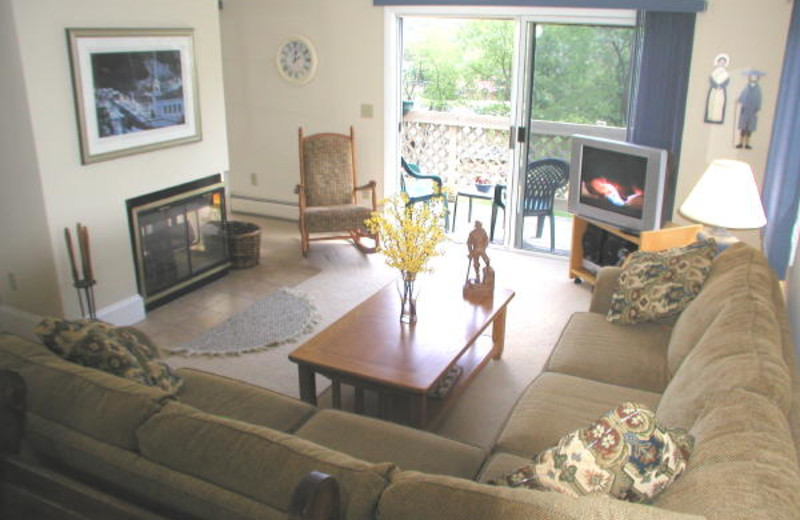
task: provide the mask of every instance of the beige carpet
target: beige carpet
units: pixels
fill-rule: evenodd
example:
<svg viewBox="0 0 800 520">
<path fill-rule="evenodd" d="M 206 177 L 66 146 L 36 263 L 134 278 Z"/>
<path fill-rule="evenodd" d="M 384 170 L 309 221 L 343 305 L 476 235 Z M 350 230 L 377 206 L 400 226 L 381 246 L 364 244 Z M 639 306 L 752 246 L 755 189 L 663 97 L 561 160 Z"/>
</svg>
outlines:
<svg viewBox="0 0 800 520">
<path fill-rule="evenodd" d="M 511 408 L 523 390 L 541 369 L 570 314 L 589 308 L 590 286 L 575 285 L 568 276 L 568 266 L 566 258 L 514 252 L 492 247 L 489 252 L 496 275 L 496 285 L 512 288 L 517 294 L 508 307 L 505 353 L 502 360 L 490 362 L 446 414 L 435 422 L 434 431 L 449 437 L 487 448 L 491 446 Z M 294 285 L 294 289 L 312 298 L 322 318 L 316 329 L 293 344 L 282 345 L 273 349 L 239 356 L 217 357 L 189 357 L 173 356 L 166 359 L 170 365 L 192 367 L 226 375 L 298 397 L 297 366 L 288 360 L 288 354 L 300 344 L 333 322 L 385 284 L 395 279 L 397 274 L 385 265 L 380 255 L 363 255 L 345 242 L 314 243 L 306 261 L 309 265 L 321 269 L 319 273 Z M 438 258 L 437 263 L 457 264 L 459 256 L 466 255 L 465 245 L 451 242 L 446 247 L 448 258 Z M 319 378 L 320 406 L 331 406 L 327 380 Z M 351 402 L 350 394 L 344 387 L 343 398 L 345 407 Z M 454 285 L 454 298 L 460 297 L 460 285 Z"/>
</svg>

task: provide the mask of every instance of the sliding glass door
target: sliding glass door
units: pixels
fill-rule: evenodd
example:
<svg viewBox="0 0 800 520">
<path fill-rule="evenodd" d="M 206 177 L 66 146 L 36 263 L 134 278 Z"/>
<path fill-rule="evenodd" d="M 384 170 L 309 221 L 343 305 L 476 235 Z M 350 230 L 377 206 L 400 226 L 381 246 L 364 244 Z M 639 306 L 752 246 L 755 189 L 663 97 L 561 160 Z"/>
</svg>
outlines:
<svg viewBox="0 0 800 520">
<path fill-rule="evenodd" d="M 522 125 L 515 129 L 519 149 L 515 187 L 515 204 L 513 246 L 517 248 L 568 255 L 571 234 L 571 217 L 566 210 L 571 142 L 571 135 L 582 134 L 621 140 L 626 138 L 634 66 L 636 31 L 632 25 L 593 25 L 529 20 L 525 22 L 524 56 L 520 105 Z"/>
<path fill-rule="evenodd" d="M 387 128 L 396 133 L 387 185 L 410 190 L 416 189 L 413 176 L 402 177 L 401 158 L 414 165 L 422 174 L 439 176 L 450 193 L 451 231 L 456 240 L 463 238 L 476 221 L 481 219 L 492 235 L 492 242 L 518 248 L 568 254 L 572 223 L 566 211 L 566 185 L 563 176 L 549 184 L 537 181 L 539 174 L 529 174 L 533 163 L 546 158 L 570 162 L 571 134 L 585 134 L 625 140 L 627 130 L 636 43 L 636 16 L 633 11 L 564 9 L 498 9 L 481 11 L 409 8 L 394 14 L 396 32 L 389 41 L 396 47 L 396 67 L 392 76 L 394 95 Z"/>
</svg>

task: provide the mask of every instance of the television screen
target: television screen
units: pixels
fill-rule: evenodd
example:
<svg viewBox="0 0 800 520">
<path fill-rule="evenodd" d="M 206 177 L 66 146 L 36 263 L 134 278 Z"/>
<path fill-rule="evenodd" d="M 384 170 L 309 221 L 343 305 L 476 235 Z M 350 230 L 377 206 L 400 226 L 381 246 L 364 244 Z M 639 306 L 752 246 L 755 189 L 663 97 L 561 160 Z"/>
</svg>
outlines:
<svg viewBox="0 0 800 520">
<path fill-rule="evenodd" d="M 580 199 L 581 203 L 638 219 L 642 218 L 643 213 L 647 167 L 647 158 L 588 146 L 583 147 L 583 158 L 580 175 Z"/>
<path fill-rule="evenodd" d="M 631 233 L 660 228 L 662 221 L 662 211 L 668 156 L 667 150 L 640 145 L 628 142 L 581 135 L 573 135 L 571 148 L 570 185 L 568 197 L 568 208 L 572 213 L 608 224 Z"/>
</svg>

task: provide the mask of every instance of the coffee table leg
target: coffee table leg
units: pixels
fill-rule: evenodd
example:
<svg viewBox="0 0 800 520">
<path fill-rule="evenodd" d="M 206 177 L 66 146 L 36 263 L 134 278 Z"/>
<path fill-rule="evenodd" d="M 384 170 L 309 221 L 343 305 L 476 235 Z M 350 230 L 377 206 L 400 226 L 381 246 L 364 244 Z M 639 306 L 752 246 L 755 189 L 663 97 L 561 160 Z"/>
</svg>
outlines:
<svg viewBox="0 0 800 520">
<path fill-rule="evenodd" d="M 492 331 L 493 349 L 492 358 L 495 360 L 500 360 L 504 350 L 504 346 L 506 322 L 506 307 L 503 307 L 496 316 L 493 322 Z"/>
<path fill-rule="evenodd" d="M 317 405 L 316 384 L 314 370 L 307 366 L 299 363 L 298 368 L 299 382 L 300 398 L 304 401 L 315 406 Z"/>
<path fill-rule="evenodd" d="M 332 407 L 335 409 L 341 409 L 341 383 L 337 380 L 332 380 Z"/>
<path fill-rule="evenodd" d="M 412 416 L 411 420 L 412 424 L 418 428 L 424 428 L 427 421 L 427 395 L 423 393 L 424 394 L 418 394 L 412 395 Z"/>
<path fill-rule="evenodd" d="M 364 388 L 356 386 L 354 389 L 354 409 L 355 413 L 360 414 L 364 414 L 364 399 L 365 395 L 364 392 Z"/>
</svg>

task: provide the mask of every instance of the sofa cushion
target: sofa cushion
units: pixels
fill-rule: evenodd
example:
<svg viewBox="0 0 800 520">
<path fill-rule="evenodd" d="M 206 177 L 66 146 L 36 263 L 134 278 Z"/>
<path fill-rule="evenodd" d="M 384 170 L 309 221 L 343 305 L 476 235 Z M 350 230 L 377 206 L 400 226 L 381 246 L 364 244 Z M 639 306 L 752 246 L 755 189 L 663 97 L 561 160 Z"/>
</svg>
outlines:
<svg viewBox="0 0 800 520">
<path fill-rule="evenodd" d="M 84 319 L 70 320 L 49 317 L 42 320 L 35 328 L 35 332 L 46 346 L 59 356 L 69 361 L 94 368 L 150 386 L 156 386 L 168 391 L 176 391 L 182 380 L 173 374 L 168 366 L 157 361 L 158 350 L 144 334 L 130 327 L 117 327 L 101 321 Z"/>
<path fill-rule="evenodd" d="M 657 252 L 636 251 L 627 258 L 619 277 L 617 289 L 613 294 L 608 316 L 609 321 L 622 324 L 633 324 L 666 318 L 680 313 L 699 293 L 710 271 L 712 260 L 716 253 L 716 244 L 712 240 Z"/>
<path fill-rule="evenodd" d="M 244 382 L 194 369 L 182 368 L 175 371 L 185 381 L 177 395 L 181 402 L 208 413 L 222 416 L 286 432 L 293 432 L 315 412 L 316 408 L 302 401 L 288 397 L 273 391 Z"/>
<path fill-rule="evenodd" d="M 471 478 L 475 477 L 487 455 L 482 449 L 426 432 L 388 422 L 336 410 L 321 410 L 297 431 L 298 436 L 327 447 L 372 462 L 393 462 L 403 469 L 414 470 Z"/>
<path fill-rule="evenodd" d="M 97 440 L 131 450 L 137 450 L 136 428 L 157 412 L 171 396 L 159 388 L 147 386 L 97 370 L 71 363 L 54 356 L 50 358 L 42 357 L 30 358 L 28 364 L 17 369 L 27 384 L 29 410 L 45 418 L 83 433 Z"/>
<path fill-rule="evenodd" d="M 665 390 L 657 410 L 657 415 L 664 423 L 690 429 L 707 400 L 719 393 L 725 393 L 737 388 L 743 388 L 762 394 L 775 402 L 784 413 L 788 413 L 791 400 L 791 373 L 783 358 L 781 326 L 772 305 L 762 300 L 745 295 L 728 300 L 705 333 L 687 356 Z"/>
<path fill-rule="evenodd" d="M 668 369 L 670 378 L 674 375 L 685 358 L 711 326 L 719 313 L 729 300 L 747 296 L 782 305 L 782 298 L 776 277 L 763 254 L 753 248 L 742 243 L 737 243 L 725 250 L 713 260 L 711 271 L 702 291 L 679 317 L 673 330 L 668 349 Z"/>
<path fill-rule="evenodd" d="M 678 477 L 685 470 L 693 442 L 692 437 L 684 430 L 667 428 L 658 423 L 652 410 L 638 403 L 623 403 L 608 412 L 592 424 L 574 431 L 561 438 L 557 445 L 536 455 L 532 461 L 498 478 L 493 483 L 506 486 L 555 491 L 577 497 L 595 495 L 648 503 Z"/>
<path fill-rule="evenodd" d="M 691 430 L 696 442 L 687 470 L 672 486 L 656 499 L 654 505 L 676 511 L 706 515 L 707 520 L 723 520 L 784 519 L 797 518 L 800 507 L 800 470 L 790 428 L 784 413 L 766 397 L 743 389 L 735 389 L 728 393 L 719 393 L 707 401 Z"/>
<path fill-rule="evenodd" d="M 503 451 L 531 458 L 538 453 L 555 445 L 562 436 L 578 428 L 588 425 L 608 410 L 622 402 L 630 401 L 639 402 L 653 409 L 657 406 L 660 396 L 656 393 L 589 380 L 574 376 L 550 372 L 546 372 L 539 375 L 524 392 L 516 404 L 501 433 L 495 446 L 495 451 Z"/>
<path fill-rule="evenodd" d="M 601 497 L 586 497 L 576 498 L 556 493 L 491 486 L 453 477 L 405 471 L 394 474 L 390 485 L 385 491 L 380 500 L 377 518 L 384 520 L 432 519 L 441 520 L 486 519 L 521 520 L 585 520 L 589 519 L 662 520 L 701 520 L 702 516 L 686 515 L 664 509 Z"/>
<path fill-rule="evenodd" d="M 550 356 L 545 370 L 573 375 L 597 381 L 655 392 L 662 392 L 667 383 L 666 353 L 672 327 L 661 324 L 647 323 L 632 327 L 609 323 L 601 314 L 582 312 L 572 315 Z"/>
<path fill-rule="evenodd" d="M 280 510 L 287 511 L 294 486 L 310 471 L 315 470 L 334 475 L 340 486 L 341 496 L 340 517 L 344 519 L 371 519 L 380 495 L 388 483 L 388 477 L 395 466 L 391 464 L 372 464 L 323 447 L 291 435 L 267 428 L 210 415 L 183 404 L 172 402 L 138 429 L 138 437 L 142 453 L 148 459 L 189 475 L 215 484 Z"/>
<path fill-rule="evenodd" d="M 127 501 L 169 512 L 171 518 L 189 518 L 199 520 L 286 520 L 286 512 L 271 507 L 209 482 L 179 472 L 151 461 L 134 452 L 104 443 L 31 413 L 27 422 L 26 441 L 36 450 L 37 460 L 57 461 L 58 467 L 64 469 L 65 473 L 77 475 L 81 480 L 102 483 L 101 489 L 108 489 L 125 497 Z M 165 517 L 152 515 L 153 519 Z"/>
<path fill-rule="evenodd" d="M 42 345 L 9 333 L 0 332 L 0 367 L 15 370 L 21 367 L 28 365 L 32 359 L 42 358 L 47 359 L 56 359 L 56 355 Z"/>
<path fill-rule="evenodd" d="M 504 452 L 497 452 L 489 457 L 475 481 L 485 483 L 496 480 L 531 462 L 531 458 Z"/>
</svg>

